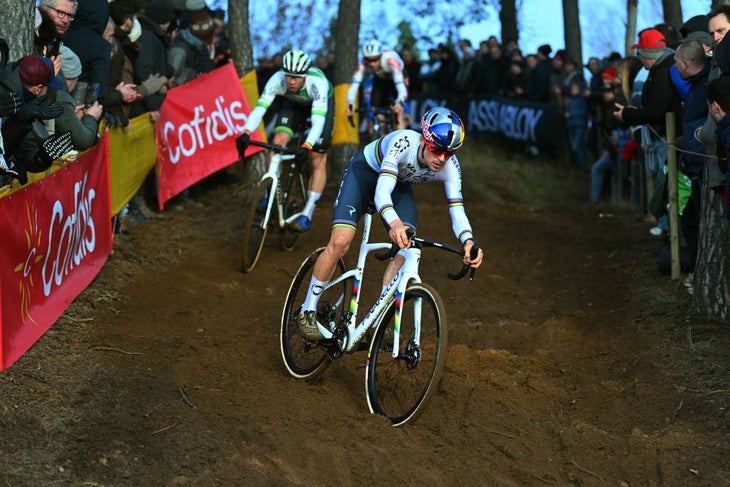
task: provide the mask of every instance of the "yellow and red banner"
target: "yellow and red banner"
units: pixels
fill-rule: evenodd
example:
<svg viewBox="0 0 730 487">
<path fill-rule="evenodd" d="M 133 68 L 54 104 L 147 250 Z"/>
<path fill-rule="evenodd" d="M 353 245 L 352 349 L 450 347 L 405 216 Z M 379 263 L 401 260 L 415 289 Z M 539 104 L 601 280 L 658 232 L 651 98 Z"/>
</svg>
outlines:
<svg viewBox="0 0 730 487">
<path fill-rule="evenodd" d="M 147 112 L 132 119 L 130 125 L 124 128 L 108 127 L 109 143 L 110 186 L 112 206 L 112 215 L 117 215 L 135 195 L 156 165 L 155 138 L 155 126 Z"/>
<path fill-rule="evenodd" d="M 112 240 L 108 159 L 108 138 L 106 134 L 96 146 L 82 155 L 74 162 L 0 199 L 0 233 L 3 237 L 0 270 L 0 368 L 6 369 L 28 350 L 37 339 L 46 332 L 71 303 L 89 284 L 103 267 L 112 248 Z"/>
<path fill-rule="evenodd" d="M 235 139 L 242 131 L 250 110 L 233 63 L 224 66 L 168 91 L 160 111 L 160 118 L 156 125 L 158 167 L 158 197 L 160 209 L 164 208 L 164 203 L 195 183 L 238 160 Z M 257 149 L 252 147 L 252 153 Z"/>
</svg>

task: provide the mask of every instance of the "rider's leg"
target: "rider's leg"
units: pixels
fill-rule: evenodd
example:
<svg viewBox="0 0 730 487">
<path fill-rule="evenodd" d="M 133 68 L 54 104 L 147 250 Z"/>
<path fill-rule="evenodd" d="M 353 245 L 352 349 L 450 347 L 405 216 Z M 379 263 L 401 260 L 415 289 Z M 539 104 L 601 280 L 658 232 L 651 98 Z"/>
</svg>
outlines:
<svg viewBox="0 0 730 487">
<path fill-rule="evenodd" d="M 312 173 L 309 180 L 308 199 L 302 212 L 303 215 L 312 220 L 312 215 L 317 202 L 320 198 L 326 185 L 327 173 L 326 165 L 327 157 L 327 153 L 311 152 L 310 157 L 312 165 Z"/>
<path fill-rule="evenodd" d="M 326 248 L 319 256 L 315 264 L 307 294 L 302 311 L 309 311 L 316 310 L 319 298 L 320 292 L 318 292 L 325 283 L 329 281 L 337 265 L 338 260 L 346 254 L 355 235 L 355 229 L 350 227 L 335 227 L 332 231 L 330 239 Z"/>
<path fill-rule="evenodd" d="M 271 142 L 273 145 L 277 145 L 286 147 L 291 139 L 290 133 L 278 131 L 280 132 L 275 132 L 272 138 Z M 269 150 L 267 161 L 267 167 L 270 162 L 272 153 Z"/>
</svg>

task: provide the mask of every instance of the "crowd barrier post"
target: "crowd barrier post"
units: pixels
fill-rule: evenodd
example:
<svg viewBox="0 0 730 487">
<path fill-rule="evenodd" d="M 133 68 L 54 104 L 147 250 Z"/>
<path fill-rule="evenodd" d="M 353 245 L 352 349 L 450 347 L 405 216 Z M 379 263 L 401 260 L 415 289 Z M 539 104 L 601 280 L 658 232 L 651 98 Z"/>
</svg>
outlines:
<svg viewBox="0 0 730 487">
<path fill-rule="evenodd" d="M 679 229 L 677 166 L 677 154 L 675 146 L 675 114 L 672 112 L 668 112 L 665 117 L 666 123 L 666 141 L 667 147 L 668 179 L 667 183 L 669 207 L 669 224 L 670 238 L 671 260 L 671 280 L 679 280 L 680 274 Z"/>
</svg>

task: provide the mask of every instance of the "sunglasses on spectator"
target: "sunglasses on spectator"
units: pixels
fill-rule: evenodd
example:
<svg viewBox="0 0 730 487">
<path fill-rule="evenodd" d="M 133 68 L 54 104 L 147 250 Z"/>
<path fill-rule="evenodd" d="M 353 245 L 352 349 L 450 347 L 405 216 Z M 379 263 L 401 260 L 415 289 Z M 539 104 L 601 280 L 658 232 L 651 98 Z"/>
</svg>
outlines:
<svg viewBox="0 0 730 487">
<path fill-rule="evenodd" d="M 365 58 L 364 59 L 365 62 L 368 63 L 374 63 L 380 61 L 380 57 L 378 55 L 377 57 Z"/>
<path fill-rule="evenodd" d="M 455 151 L 450 151 L 442 149 L 426 141 L 426 146 L 429 152 L 435 156 L 440 157 L 445 156 L 447 160 L 452 157 L 455 153 Z"/>
<path fill-rule="evenodd" d="M 51 9 L 55 11 L 60 19 L 64 19 L 68 18 L 71 22 L 72 21 L 74 20 L 75 14 L 69 13 L 65 11 L 61 10 L 58 9 L 54 7 L 50 7 Z"/>
</svg>

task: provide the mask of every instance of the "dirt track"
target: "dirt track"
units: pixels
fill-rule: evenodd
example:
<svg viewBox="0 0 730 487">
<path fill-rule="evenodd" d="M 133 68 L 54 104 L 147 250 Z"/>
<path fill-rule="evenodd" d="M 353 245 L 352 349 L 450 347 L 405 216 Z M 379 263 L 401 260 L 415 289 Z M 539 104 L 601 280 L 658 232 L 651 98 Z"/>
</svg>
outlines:
<svg viewBox="0 0 730 487">
<path fill-rule="evenodd" d="M 117 486 L 190 485 L 450 485 L 711 486 L 730 485 L 730 450 L 727 393 L 712 393 L 707 385 L 715 373 L 727 374 L 728 326 L 686 320 L 680 309 L 688 297 L 682 286 L 656 273 L 650 254 L 659 244 L 648 238 L 647 223 L 632 221 L 632 212 L 589 208 L 582 202 L 564 210 L 529 210 L 483 204 L 466 184 L 467 209 L 487 257 L 474 282 L 449 282 L 444 275 L 458 266 L 447 254 L 425 252 L 423 274 L 445 299 L 451 331 L 446 370 L 437 396 L 416 424 L 398 429 L 366 410 L 362 353 L 346 356 L 312 384 L 286 376 L 278 348 L 278 321 L 288 283 L 306 252 L 327 241 L 333 189 L 315 213 L 315 228 L 291 254 L 279 251 L 273 235 L 256 270 L 246 275 L 238 270 L 243 200 L 241 185 L 198 186 L 192 194 L 206 206 L 164 211 L 165 219 L 138 226 L 119 238 L 113 255 L 95 282 L 27 355 L 0 376 L 0 475 L 3 485 L 94 485 Z M 418 187 L 421 235 L 451 235 L 441 187 Z M 691 326 L 693 351 L 689 351 L 686 327 Z M 682 369 L 683 360 L 698 368 Z"/>
</svg>

